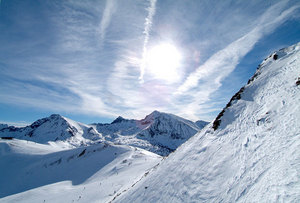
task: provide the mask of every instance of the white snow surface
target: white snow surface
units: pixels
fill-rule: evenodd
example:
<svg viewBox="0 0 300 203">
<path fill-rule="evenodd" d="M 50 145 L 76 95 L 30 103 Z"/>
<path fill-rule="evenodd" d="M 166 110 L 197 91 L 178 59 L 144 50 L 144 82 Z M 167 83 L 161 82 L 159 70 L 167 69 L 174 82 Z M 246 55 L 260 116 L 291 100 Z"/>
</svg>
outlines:
<svg viewBox="0 0 300 203">
<path fill-rule="evenodd" d="M 116 198 L 116 202 L 300 202 L 300 85 L 295 85 L 300 76 L 300 43 L 274 53 L 261 64 L 253 81 L 246 85 L 240 94 L 241 98 L 233 100 L 222 116 L 220 125 L 216 130 L 212 129 L 213 124 L 209 124 L 200 132 L 182 145 L 155 169 L 152 173 L 135 185 L 132 189 Z M 273 58 L 275 54 L 279 57 L 277 61 Z"/>
<path fill-rule="evenodd" d="M 41 202 L 60 202 L 64 203 L 69 202 L 109 202 L 122 192 L 124 192 L 134 184 L 149 173 L 150 170 L 161 161 L 161 157 L 148 151 L 128 146 L 113 145 L 100 143 L 89 146 L 66 150 L 57 145 L 53 146 L 46 144 L 39 144 L 34 142 L 15 139 L 13 140 L 0 140 L 0 202 L 26 202 L 30 203 Z"/>
</svg>

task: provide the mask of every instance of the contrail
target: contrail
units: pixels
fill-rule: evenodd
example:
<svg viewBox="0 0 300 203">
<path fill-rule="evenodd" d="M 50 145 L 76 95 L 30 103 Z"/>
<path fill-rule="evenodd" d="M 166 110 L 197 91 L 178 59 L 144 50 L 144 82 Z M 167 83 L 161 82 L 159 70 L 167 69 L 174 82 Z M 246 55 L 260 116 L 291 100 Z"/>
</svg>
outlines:
<svg viewBox="0 0 300 203">
<path fill-rule="evenodd" d="M 104 11 L 102 17 L 100 25 L 100 28 L 101 42 L 102 43 L 104 39 L 106 34 L 106 30 L 110 23 L 111 17 L 115 11 L 115 1 L 113 0 L 107 0 L 106 3 Z"/>
<path fill-rule="evenodd" d="M 150 6 L 146 9 L 148 10 L 148 14 L 145 20 L 144 26 L 145 25 L 143 33 L 145 36 L 143 46 L 143 50 L 142 61 L 140 67 L 140 75 L 139 79 L 142 84 L 144 82 L 144 78 L 145 66 L 146 64 L 145 60 L 147 53 L 147 47 L 149 39 L 150 32 L 151 30 L 153 17 L 155 14 L 156 8 L 156 4 L 157 0 L 150 0 Z"/>
</svg>

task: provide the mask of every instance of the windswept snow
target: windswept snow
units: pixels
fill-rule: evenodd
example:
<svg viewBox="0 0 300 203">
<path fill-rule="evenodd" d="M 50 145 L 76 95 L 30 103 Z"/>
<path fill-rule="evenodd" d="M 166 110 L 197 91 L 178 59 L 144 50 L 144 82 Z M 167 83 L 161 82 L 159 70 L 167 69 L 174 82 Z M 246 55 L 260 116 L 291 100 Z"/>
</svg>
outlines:
<svg viewBox="0 0 300 203">
<path fill-rule="evenodd" d="M 300 202 L 300 90 L 300 86 L 296 84 L 300 71 L 300 42 L 298 44 L 281 50 L 274 53 L 261 64 L 255 75 L 236 97 L 232 99 L 219 117 L 218 125 L 214 131 L 212 123 L 180 147 L 172 154 L 152 173 L 140 182 L 128 192 L 117 198 L 116 202 Z"/>
</svg>

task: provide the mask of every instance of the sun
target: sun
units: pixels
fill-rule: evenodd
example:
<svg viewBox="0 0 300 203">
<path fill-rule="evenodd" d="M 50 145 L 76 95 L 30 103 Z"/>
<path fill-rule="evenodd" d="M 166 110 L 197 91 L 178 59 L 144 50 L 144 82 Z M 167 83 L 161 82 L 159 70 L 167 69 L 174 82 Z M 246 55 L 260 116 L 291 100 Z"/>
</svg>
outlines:
<svg viewBox="0 0 300 203">
<path fill-rule="evenodd" d="M 153 77 L 157 79 L 161 79 L 172 83 L 178 81 L 180 78 L 180 68 L 182 56 L 178 49 L 173 45 L 168 43 L 165 43 L 154 46 L 148 50 L 145 60 L 146 64 L 147 72 L 151 74 L 152 76 Z"/>
</svg>

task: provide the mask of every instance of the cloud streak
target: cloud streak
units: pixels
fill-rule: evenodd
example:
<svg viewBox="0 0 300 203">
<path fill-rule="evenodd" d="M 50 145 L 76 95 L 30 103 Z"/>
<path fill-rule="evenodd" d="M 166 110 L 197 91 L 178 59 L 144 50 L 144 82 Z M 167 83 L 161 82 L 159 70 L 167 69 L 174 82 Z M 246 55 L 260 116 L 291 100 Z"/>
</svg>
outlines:
<svg viewBox="0 0 300 203">
<path fill-rule="evenodd" d="M 139 79 L 142 84 L 144 80 L 145 69 L 146 63 L 145 58 L 146 60 L 147 50 L 147 46 L 149 41 L 150 33 L 152 25 L 153 17 L 155 15 L 156 7 L 156 1 L 158 0 L 150 0 L 150 6 L 147 8 L 148 14 L 145 20 L 145 25 L 143 34 L 144 34 L 143 52 L 142 57 L 142 61 L 140 67 L 140 75 Z"/>
<path fill-rule="evenodd" d="M 100 34 L 101 44 L 102 44 L 105 38 L 107 27 L 108 29 L 111 19 L 111 18 L 113 14 L 116 10 L 116 1 L 114 0 L 106 0 L 106 4 L 103 13 L 102 18 L 100 24 Z"/>
</svg>

